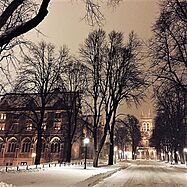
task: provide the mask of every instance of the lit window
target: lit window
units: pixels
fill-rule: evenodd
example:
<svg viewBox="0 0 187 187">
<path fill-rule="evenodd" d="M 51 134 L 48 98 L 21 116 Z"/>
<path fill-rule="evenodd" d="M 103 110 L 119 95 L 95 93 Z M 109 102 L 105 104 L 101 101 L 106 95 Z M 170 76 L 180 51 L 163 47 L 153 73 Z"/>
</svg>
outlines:
<svg viewBox="0 0 187 187">
<path fill-rule="evenodd" d="M 148 122 L 147 124 L 147 131 L 151 130 L 150 129 L 150 126 Z"/>
<path fill-rule="evenodd" d="M 143 131 L 146 132 L 147 130 L 147 124 L 145 122 L 143 125 Z"/>
<path fill-rule="evenodd" d="M 56 130 L 60 130 L 61 128 L 61 123 L 59 122 L 55 122 L 54 125 L 54 129 Z"/>
<path fill-rule="evenodd" d="M 46 123 L 43 123 L 42 125 L 42 129 L 45 130 L 46 130 Z"/>
<path fill-rule="evenodd" d="M 1 113 L 0 118 L 2 119 L 0 120 L 5 120 L 6 118 L 6 114 L 5 113 Z"/>
<path fill-rule="evenodd" d="M 4 131 L 5 129 L 5 124 L 0 124 L 0 131 Z"/>
<path fill-rule="evenodd" d="M 26 130 L 28 131 L 31 131 L 32 129 L 32 123 L 30 122 L 28 123 L 27 124 Z"/>
</svg>

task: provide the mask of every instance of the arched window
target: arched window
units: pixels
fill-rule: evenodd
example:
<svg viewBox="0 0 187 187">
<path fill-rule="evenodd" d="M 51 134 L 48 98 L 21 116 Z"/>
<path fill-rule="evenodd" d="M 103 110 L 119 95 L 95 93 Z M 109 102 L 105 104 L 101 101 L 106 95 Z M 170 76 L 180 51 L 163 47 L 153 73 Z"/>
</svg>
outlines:
<svg viewBox="0 0 187 187">
<path fill-rule="evenodd" d="M 15 152 L 16 151 L 17 141 L 16 139 L 11 139 L 8 143 L 8 152 Z"/>
<path fill-rule="evenodd" d="M 147 131 L 151 130 L 150 129 L 150 125 L 151 124 L 147 123 Z"/>
<path fill-rule="evenodd" d="M 60 150 L 60 140 L 57 138 L 55 138 L 51 143 L 51 153 L 58 153 Z"/>
<path fill-rule="evenodd" d="M 30 140 L 29 139 L 25 139 L 22 144 L 22 151 L 23 153 L 27 153 L 30 152 L 31 144 Z"/>
<path fill-rule="evenodd" d="M 146 132 L 147 130 L 147 124 L 145 122 L 143 125 L 143 131 Z"/>
</svg>

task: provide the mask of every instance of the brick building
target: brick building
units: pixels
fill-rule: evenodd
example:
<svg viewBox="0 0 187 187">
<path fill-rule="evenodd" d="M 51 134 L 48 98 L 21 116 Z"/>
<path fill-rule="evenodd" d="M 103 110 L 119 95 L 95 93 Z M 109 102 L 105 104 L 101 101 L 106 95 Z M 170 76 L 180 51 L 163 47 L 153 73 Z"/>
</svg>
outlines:
<svg viewBox="0 0 187 187">
<path fill-rule="evenodd" d="M 38 94 L 7 94 L 1 97 L 0 104 L 0 165 L 9 165 L 28 164 L 32 164 L 34 163 L 36 148 L 36 142 L 37 138 L 36 133 L 36 125 L 35 121 L 40 112 L 40 108 L 35 104 L 40 101 Z M 64 93 L 58 93 L 52 96 L 46 106 L 44 120 L 42 126 L 43 135 L 42 138 L 42 148 L 41 163 L 47 162 L 58 161 L 63 161 L 65 152 L 66 142 L 68 116 L 68 112 L 71 108 L 72 116 L 72 123 L 74 123 L 76 110 L 79 103 L 79 97 L 78 93 L 62 92 Z M 81 139 L 77 139 L 73 144 L 72 151 L 72 159 L 76 159 L 80 157 L 81 153 L 80 143 Z"/>
</svg>

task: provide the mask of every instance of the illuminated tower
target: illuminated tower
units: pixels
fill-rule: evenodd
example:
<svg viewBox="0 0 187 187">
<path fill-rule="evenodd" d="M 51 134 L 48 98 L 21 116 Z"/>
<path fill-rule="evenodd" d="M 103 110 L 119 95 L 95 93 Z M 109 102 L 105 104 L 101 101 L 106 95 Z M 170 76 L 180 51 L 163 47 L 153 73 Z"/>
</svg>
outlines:
<svg viewBox="0 0 187 187">
<path fill-rule="evenodd" d="M 150 146 L 150 138 L 151 138 L 154 126 L 153 125 L 153 121 L 150 110 L 149 111 L 147 115 L 146 115 L 142 112 L 141 116 L 139 120 L 140 124 L 140 128 L 142 139 L 140 143 L 139 149 L 138 150 L 138 154 L 140 159 L 155 159 L 155 150 L 154 148 Z"/>
</svg>

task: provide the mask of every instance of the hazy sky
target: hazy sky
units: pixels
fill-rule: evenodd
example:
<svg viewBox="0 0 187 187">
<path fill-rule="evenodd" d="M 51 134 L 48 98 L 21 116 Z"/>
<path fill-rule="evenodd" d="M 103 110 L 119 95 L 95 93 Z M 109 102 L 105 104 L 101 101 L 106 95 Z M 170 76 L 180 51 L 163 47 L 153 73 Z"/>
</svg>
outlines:
<svg viewBox="0 0 187 187">
<path fill-rule="evenodd" d="M 61 46 L 65 44 L 70 48 L 72 52 L 78 51 L 79 44 L 82 43 L 90 31 L 94 29 L 94 28 L 87 25 L 81 18 L 83 18 L 85 13 L 84 3 L 75 0 L 71 1 L 66 0 L 51 0 L 51 2 L 48 15 L 42 23 L 38 27 L 42 33 L 46 35 L 46 38 L 32 31 L 27 35 L 36 41 L 40 41 L 42 38 L 55 44 L 58 46 Z M 116 8 L 107 7 L 103 2 L 102 7 L 102 11 L 106 19 L 104 23 L 103 29 L 108 32 L 114 30 L 123 32 L 126 36 L 130 31 L 134 30 L 141 38 L 146 39 L 151 36 L 150 28 L 156 17 L 158 12 L 158 0 L 125 0 Z"/>
<path fill-rule="evenodd" d="M 94 28 L 86 24 L 81 18 L 83 18 L 85 13 L 84 3 L 79 1 L 73 0 L 70 1 L 66 0 L 51 0 L 51 2 L 48 15 L 38 28 L 45 36 L 40 35 L 36 32 L 32 31 L 27 34 L 28 39 L 29 37 L 33 41 L 40 41 L 43 39 L 51 42 L 58 47 L 60 46 L 67 45 L 73 55 L 78 52 L 79 45 L 82 43 L 87 36 Z M 129 32 L 133 30 L 137 33 L 139 37 L 145 40 L 151 37 L 151 26 L 154 22 L 159 12 L 159 6 L 158 4 L 159 0 L 124 0 L 118 7 L 114 8 L 108 7 L 104 4 L 102 4 L 102 11 L 106 19 L 102 28 L 108 33 L 113 30 L 124 32 L 124 36 L 127 36 Z M 134 108 L 130 110 L 133 114 L 140 115 L 141 111 L 147 113 L 150 107 L 152 111 L 151 103 L 144 103 L 138 109 L 134 109 Z M 125 111 L 126 113 L 130 111 Z"/>
</svg>

